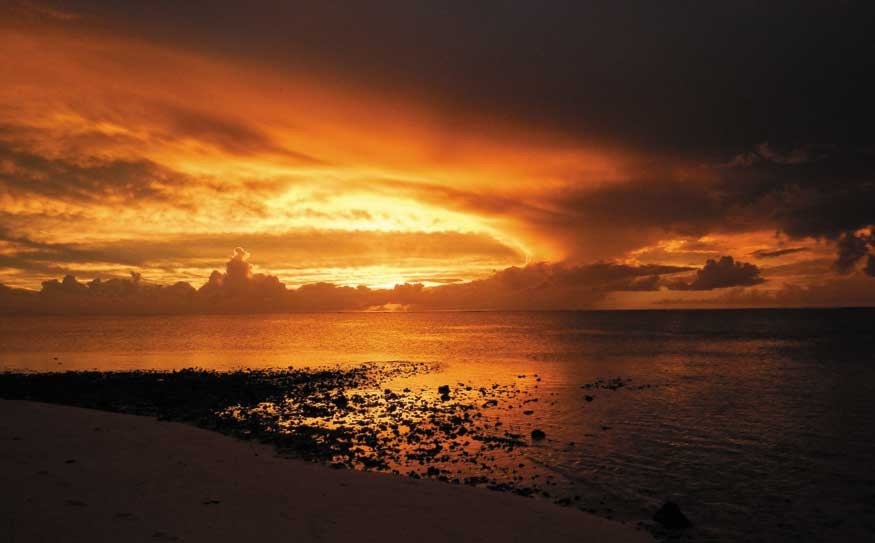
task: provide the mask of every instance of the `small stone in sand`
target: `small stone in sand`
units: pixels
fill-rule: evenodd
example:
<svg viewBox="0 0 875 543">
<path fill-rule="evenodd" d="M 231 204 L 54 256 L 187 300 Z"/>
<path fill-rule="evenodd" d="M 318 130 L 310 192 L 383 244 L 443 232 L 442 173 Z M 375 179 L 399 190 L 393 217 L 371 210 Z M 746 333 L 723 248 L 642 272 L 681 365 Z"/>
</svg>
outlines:
<svg viewBox="0 0 875 543">
<path fill-rule="evenodd" d="M 539 429 L 536 429 L 531 432 L 531 438 L 534 440 L 541 440 L 546 438 L 546 433 Z"/>
</svg>

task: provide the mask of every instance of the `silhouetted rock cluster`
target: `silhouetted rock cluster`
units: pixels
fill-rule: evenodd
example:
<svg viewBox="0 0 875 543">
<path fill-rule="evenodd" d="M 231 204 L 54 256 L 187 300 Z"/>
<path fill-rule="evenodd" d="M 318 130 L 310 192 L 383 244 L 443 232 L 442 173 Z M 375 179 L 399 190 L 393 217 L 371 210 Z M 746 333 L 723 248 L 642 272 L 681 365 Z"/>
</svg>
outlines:
<svg viewBox="0 0 875 543">
<path fill-rule="evenodd" d="M 692 525 L 688 518 L 686 517 L 677 504 L 671 501 L 666 501 L 656 512 L 652 519 L 668 529 L 674 530 L 687 528 Z"/>
</svg>

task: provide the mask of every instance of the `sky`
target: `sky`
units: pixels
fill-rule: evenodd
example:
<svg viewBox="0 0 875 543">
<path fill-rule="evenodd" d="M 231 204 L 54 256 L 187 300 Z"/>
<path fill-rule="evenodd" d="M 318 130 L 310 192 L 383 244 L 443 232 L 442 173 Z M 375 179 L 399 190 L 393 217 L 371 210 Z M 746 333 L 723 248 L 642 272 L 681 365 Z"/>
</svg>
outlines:
<svg viewBox="0 0 875 543">
<path fill-rule="evenodd" d="M 0 7 L 0 269 L 0 301 L 7 312 L 105 312 L 465 309 L 546 309 L 875 305 L 875 85 L 869 80 L 875 44 L 869 35 L 875 7 L 860 1 L 746 2 L 424 2 L 175 2 L 13 1 Z"/>
</svg>

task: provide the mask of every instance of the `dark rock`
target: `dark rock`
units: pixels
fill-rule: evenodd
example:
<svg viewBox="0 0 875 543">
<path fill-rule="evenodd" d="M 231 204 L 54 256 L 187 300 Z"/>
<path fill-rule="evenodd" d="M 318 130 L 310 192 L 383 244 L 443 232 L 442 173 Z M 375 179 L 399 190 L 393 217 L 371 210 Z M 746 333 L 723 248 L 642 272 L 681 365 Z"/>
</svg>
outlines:
<svg viewBox="0 0 875 543">
<path fill-rule="evenodd" d="M 583 398 L 588 402 L 592 402 L 594 399 L 594 397 L 590 395 L 587 395 Z"/>
<path fill-rule="evenodd" d="M 668 529 L 684 529 L 693 525 L 680 509 L 678 505 L 671 501 L 666 501 L 656 512 L 652 519 Z"/>
<path fill-rule="evenodd" d="M 546 433 L 539 429 L 536 429 L 531 432 L 531 438 L 534 440 L 541 440 L 546 438 Z"/>
<path fill-rule="evenodd" d="M 440 395 L 440 399 L 443 401 L 448 401 L 450 398 L 450 389 L 449 385 L 443 385 L 438 388 L 438 391 Z"/>
</svg>

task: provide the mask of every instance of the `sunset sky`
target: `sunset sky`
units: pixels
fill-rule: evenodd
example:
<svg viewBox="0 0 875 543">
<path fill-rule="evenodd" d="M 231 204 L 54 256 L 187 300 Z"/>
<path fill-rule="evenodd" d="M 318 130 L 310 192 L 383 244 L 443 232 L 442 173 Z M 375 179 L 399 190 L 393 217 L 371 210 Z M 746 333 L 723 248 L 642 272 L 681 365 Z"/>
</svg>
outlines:
<svg viewBox="0 0 875 543">
<path fill-rule="evenodd" d="M 315 2 L 156 2 L 128 3 L 93 1 L 13 1 L 0 7 L 0 278 L 0 298 L 20 309 L 39 302 L 43 308 L 108 293 L 107 284 L 138 295 L 137 308 L 148 305 L 143 289 L 184 282 L 199 290 L 164 291 L 171 311 L 182 307 L 177 294 L 236 298 L 227 307 L 282 309 L 546 309 L 834 305 L 875 305 L 875 89 L 869 78 L 875 53 L 869 2 L 627 3 L 622 9 L 610 2 Z"/>
</svg>

